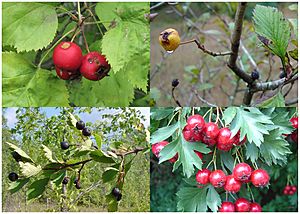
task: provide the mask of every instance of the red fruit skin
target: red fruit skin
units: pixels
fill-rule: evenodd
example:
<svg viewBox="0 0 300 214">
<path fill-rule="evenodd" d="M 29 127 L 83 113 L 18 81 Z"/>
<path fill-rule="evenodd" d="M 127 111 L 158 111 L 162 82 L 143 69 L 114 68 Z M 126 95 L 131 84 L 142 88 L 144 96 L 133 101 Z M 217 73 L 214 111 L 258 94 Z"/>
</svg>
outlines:
<svg viewBox="0 0 300 214">
<path fill-rule="evenodd" d="M 291 137 L 292 141 L 296 143 L 298 142 L 298 131 L 297 130 L 293 132 L 292 131 Z"/>
<path fill-rule="evenodd" d="M 72 72 L 62 69 L 56 66 L 55 67 L 56 73 L 60 79 L 67 80 L 69 80 L 71 78 L 72 74 Z"/>
<path fill-rule="evenodd" d="M 242 185 L 240 181 L 236 180 L 233 175 L 228 175 L 226 179 L 226 183 L 224 187 L 225 190 L 232 193 L 236 193 L 240 190 L 241 186 Z"/>
<path fill-rule="evenodd" d="M 159 154 L 162 149 L 168 144 L 170 143 L 167 141 L 162 141 L 160 142 L 159 142 L 155 144 L 152 145 L 152 153 L 158 158 L 159 158 Z"/>
<path fill-rule="evenodd" d="M 223 187 L 225 185 L 226 181 L 226 177 L 225 173 L 221 170 L 216 170 L 212 172 L 211 173 L 209 177 L 209 180 L 211 184 L 215 187 Z"/>
<path fill-rule="evenodd" d="M 192 142 L 193 140 L 193 132 L 190 126 L 188 125 L 186 125 L 183 130 L 182 132 L 183 132 L 184 139 L 187 141 Z"/>
<path fill-rule="evenodd" d="M 285 185 L 285 189 L 288 191 L 291 190 L 291 186 L 287 185 L 286 187 Z"/>
<path fill-rule="evenodd" d="M 238 198 L 235 202 L 235 211 L 238 212 L 249 212 L 250 208 L 250 203 L 247 199 L 243 198 Z"/>
<path fill-rule="evenodd" d="M 296 129 L 298 129 L 298 117 L 294 117 L 290 119 L 290 123 L 291 122 L 293 127 Z"/>
<path fill-rule="evenodd" d="M 288 192 L 289 195 L 293 195 L 295 192 L 291 190 L 289 191 Z"/>
<path fill-rule="evenodd" d="M 71 71 L 75 71 L 80 67 L 82 60 L 82 52 L 80 47 L 76 44 L 72 42 L 61 42 L 61 43 L 57 45 L 54 49 L 53 54 L 53 61 L 56 66 L 62 69 Z"/>
<path fill-rule="evenodd" d="M 208 122 L 210 123 L 206 123 L 203 131 L 203 135 L 207 138 L 209 139 L 213 139 L 217 138 L 218 134 L 219 134 L 219 130 L 218 125 L 212 122 Z"/>
<path fill-rule="evenodd" d="M 284 189 L 283 193 L 284 195 L 288 195 L 289 193 L 289 191 L 285 189 Z"/>
<path fill-rule="evenodd" d="M 173 158 L 169 159 L 170 164 L 171 163 L 175 163 L 178 159 L 178 153 L 176 153 L 176 154 Z"/>
<path fill-rule="evenodd" d="M 219 150 L 228 151 L 233 147 L 233 142 L 231 138 L 230 140 L 231 136 L 231 131 L 227 128 L 222 128 L 221 130 L 220 128 L 219 134 L 217 140 L 217 147 Z"/>
<path fill-rule="evenodd" d="M 236 180 L 244 182 L 248 180 L 249 180 L 250 176 L 251 176 L 252 170 L 250 166 L 248 164 L 244 163 L 240 163 L 236 165 L 233 170 L 233 175 Z"/>
<path fill-rule="evenodd" d="M 246 135 L 242 141 L 240 141 L 240 131 L 238 131 L 238 133 L 230 140 L 232 140 L 234 145 L 238 146 L 243 145 L 246 141 Z"/>
<path fill-rule="evenodd" d="M 203 129 L 205 125 L 205 122 L 202 116 L 197 114 L 190 116 L 187 120 L 187 124 L 191 126 L 190 127 L 195 131 L 199 131 L 200 133 Z"/>
<path fill-rule="evenodd" d="M 194 150 L 194 151 L 199 158 L 202 159 L 203 159 L 203 154 L 200 152 Z"/>
<path fill-rule="evenodd" d="M 220 209 L 219 208 L 218 212 L 235 212 L 235 207 L 234 203 L 230 202 L 222 202 Z"/>
<path fill-rule="evenodd" d="M 210 147 L 214 146 L 217 142 L 216 139 L 211 139 L 204 136 L 202 140 L 202 142 L 206 144 Z"/>
<path fill-rule="evenodd" d="M 297 191 L 297 187 L 295 186 L 291 186 L 291 190 L 295 192 Z"/>
<path fill-rule="evenodd" d="M 268 174 L 265 170 L 261 169 L 258 169 L 253 171 L 250 178 L 253 185 L 257 187 L 262 187 L 266 186 L 269 182 L 270 178 Z"/>
<path fill-rule="evenodd" d="M 212 172 L 208 169 L 202 169 L 204 170 L 199 170 L 196 175 L 196 181 L 200 184 L 204 184 L 204 185 L 208 183 L 209 183 L 209 177 L 211 173 Z"/>
<path fill-rule="evenodd" d="M 259 204 L 255 202 L 254 202 L 250 204 L 250 212 L 262 212 L 262 208 L 261 208 L 260 204 Z"/>
<path fill-rule="evenodd" d="M 80 68 L 80 71 L 82 75 L 83 76 L 87 79 L 94 81 L 97 81 L 105 77 L 108 73 L 110 69 L 110 66 L 106 60 L 105 56 L 104 56 L 97 52 L 90 52 L 84 56 L 82 60 L 82 64 Z"/>
</svg>

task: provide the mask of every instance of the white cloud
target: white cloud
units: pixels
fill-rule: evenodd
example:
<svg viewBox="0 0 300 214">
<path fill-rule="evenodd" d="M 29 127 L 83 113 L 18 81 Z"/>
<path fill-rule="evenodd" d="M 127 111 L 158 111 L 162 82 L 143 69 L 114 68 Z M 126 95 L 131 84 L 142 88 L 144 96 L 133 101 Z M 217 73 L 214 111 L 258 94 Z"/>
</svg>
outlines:
<svg viewBox="0 0 300 214">
<path fill-rule="evenodd" d="M 13 107 L 11 108 L 6 108 L 6 110 L 4 116 L 7 120 L 7 123 L 8 127 L 13 128 L 17 122 L 17 119 L 16 114 L 17 108 Z"/>
</svg>

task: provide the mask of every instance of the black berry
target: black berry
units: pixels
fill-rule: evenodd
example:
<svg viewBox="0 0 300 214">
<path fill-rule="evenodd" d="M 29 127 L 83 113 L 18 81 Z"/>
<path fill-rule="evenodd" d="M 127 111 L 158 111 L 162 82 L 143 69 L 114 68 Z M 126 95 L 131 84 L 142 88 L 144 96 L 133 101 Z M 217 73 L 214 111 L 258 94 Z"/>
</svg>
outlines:
<svg viewBox="0 0 300 214">
<path fill-rule="evenodd" d="M 258 71 L 257 70 L 253 70 L 251 74 L 252 79 L 255 80 L 259 79 L 259 75 L 260 76 Z"/>
<path fill-rule="evenodd" d="M 63 182 L 62 180 L 62 184 L 68 184 L 69 180 L 70 180 L 69 177 L 64 177 Z"/>
<path fill-rule="evenodd" d="M 91 136 L 91 132 L 90 128 L 86 127 L 84 129 L 83 127 L 82 134 L 85 136 Z"/>
<path fill-rule="evenodd" d="M 80 122 L 79 120 L 76 124 L 76 128 L 79 130 L 81 130 L 85 127 L 85 123 L 84 122 L 80 120 Z"/>
<path fill-rule="evenodd" d="M 18 174 L 14 172 L 9 173 L 9 177 L 8 175 L 9 180 L 13 182 L 17 180 L 18 180 Z"/>
<path fill-rule="evenodd" d="M 79 180 L 75 185 L 76 189 L 81 189 L 81 186 Z"/>
<path fill-rule="evenodd" d="M 22 160 L 22 157 L 18 154 L 20 153 L 18 153 L 15 151 L 11 153 L 13 158 L 18 162 Z"/>
<path fill-rule="evenodd" d="M 172 82 L 172 87 L 174 87 L 174 88 L 178 86 L 179 84 L 179 80 L 178 79 L 174 79 Z"/>
<path fill-rule="evenodd" d="M 281 78 L 281 79 L 286 77 L 286 73 L 283 71 L 282 70 L 279 77 Z"/>
<path fill-rule="evenodd" d="M 75 178 L 74 182 L 72 183 L 77 184 L 78 182 L 78 178 Z"/>
<path fill-rule="evenodd" d="M 122 197 L 121 190 L 120 192 L 119 188 L 115 187 L 114 189 L 113 187 L 112 194 L 116 199 L 118 201 L 120 201 Z"/>
<path fill-rule="evenodd" d="M 62 143 L 61 141 L 61 145 L 60 143 L 62 149 L 65 150 L 67 150 L 69 147 L 70 146 L 68 142 L 64 141 Z"/>
</svg>

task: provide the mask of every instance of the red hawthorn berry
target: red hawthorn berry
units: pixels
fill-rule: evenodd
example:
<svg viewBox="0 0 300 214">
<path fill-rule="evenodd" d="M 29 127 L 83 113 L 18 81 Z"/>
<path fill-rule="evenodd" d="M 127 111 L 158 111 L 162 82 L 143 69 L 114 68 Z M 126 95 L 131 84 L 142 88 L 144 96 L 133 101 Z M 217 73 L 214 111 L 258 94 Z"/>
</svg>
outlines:
<svg viewBox="0 0 300 214">
<path fill-rule="evenodd" d="M 82 64 L 80 68 L 80 72 L 85 78 L 93 81 L 97 81 L 101 79 L 107 75 L 110 69 L 110 66 L 107 61 L 104 55 L 99 54 L 101 53 L 95 52 L 90 52 L 84 56 L 82 60 Z"/>
<path fill-rule="evenodd" d="M 238 131 L 238 133 L 230 140 L 232 140 L 234 145 L 238 146 L 243 145 L 246 141 L 246 135 L 242 141 L 240 141 L 240 131 Z"/>
<path fill-rule="evenodd" d="M 233 175 L 236 180 L 243 181 L 243 182 L 249 180 L 250 176 L 251 176 L 252 170 L 250 166 L 248 164 L 244 163 L 240 163 L 236 165 L 233 170 Z"/>
<path fill-rule="evenodd" d="M 223 187 L 225 185 L 226 181 L 226 177 L 225 173 L 221 170 L 216 170 L 212 172 L 211 173 L 209 177 L 209 180 L 211 184 L 215 187 Z"/>
<path fill-rule="evenodd" d="M 205 125 L 205 122 L 202 116 L 197 114 L 190 116 L 187 120 L 187 124 L 191 126 L 191 128 L 195 131 L 199 131 L 200 133 L 203 129 Z"/>
<path fill-rule="evenodd" d="M 206 136 L 202 135 L 203 136 L 202 141 L 202 142 L 206 144 L 210 147 L 214 146 L 217 142 L 217 140 L 215 139 L 207 138 Z"/>
<path fill-rule="evenodd" d="M 56 73 L 60 79 L 67 80 L 69 80 L 71 78 L 72 74 L 72 72 L 65 70 L 62 69 L 56 66 L 55 67 Z"/>
<path fill-rule="evenodd" d="M 173 158 L 169 159 L 170 164 L 171 163 L 175 163 L 178 159 L 178 153 L 176 153 L 176 154 Z"/>
<path fill-rule="evenodd" d="M 258 169 L 253 171 L 250 178 L 253 185 L 257 187 L 262 187 L 266 186 L 269 182 L 270 178 L 268 173 L 264 170 L 262 169 Z"/>
<path fill-rule="evenodd" d="M 253 212 L 262 212 L 262 208 L 261 208 L 260 204 L 259 204 L 255 202 L 254 202 L 250 204 L 250 210 L 248 211 Z"/>
<path fill-rule="evenodd" d="M 234 203 L 230 202 L 222 202 L 220 209 L 217 211 L 222 212 L 235 212 L 235 207 Z"/>
<path fill-rule="evenodd" d="M 208 138 L 209 139 L 213 139 L 217 138 L 218 134 L 219 134 L 219 130 L 218 125 L 212 122 L 208 122 L 210 123 L 206 123 L 204 128 L 203 133 L 204 137 Z"/>
<path fill-rule="evenodd" d="M 291 186 L 291 190 L 295 192 L 297 191 L 297 187 L 295 186 Z"/>
<path fill-rule="evenodd" d="M 285 189 L 288 191 L 291 190 L 291 186 L 287 185 L 286 187 L 285 185 Z"/>
<path fill-rule="evenodd" d="M 192 140 L 193 138 L 193 142 L 199 142 L 203 141 L 203 137 L 201 132 L 197 131 L 194 131 L 193 133 Z"/>
<path fill-rule="evenodd" d="M 72 42 L 61 42 L 54 48 L 53 55 L 53 61 L 54 65 L 62 69 L 70 71 L 76 71 L 80 67 L 82 60 L 82 52 L 80 47 L 76 44 Z"/>
<path fill-rule="evenodd" d="M 236 193 L 240 190 L 241 186 L 242 185 L 240 181 L 236 180 L 233 175 L 228 175 L 226 179 L 226 183 L 224 187 L 225 190 L 232 193 Z"/>
<path fill-rule="evenodd" d="M 235 210 L 238 212 L 249 212 L 250 208 L 250 203 L 247 199 L 243 198 L 238 198 L 235 202 Z"/>
<path fill-rule="evenodd" d="M 162 149 L 168 144 L 170 143 L 167 141 L 162 141 L 160 142 L 159 142 L 155 144 L 152 145 L 152 153 L 158 158 L 159 158 L 159 154 Z"/>
<path fill-rule="evenodd" d="M 289 192 L 289 195 L 293 195 L 295 192 L 291 190 L 287 192 Z"/>
<path fill-rule="evenodd" d="M 298 142 L 298 131 L 297 130 L 293 132 L 292 131 L 291 137 L 292 141 L 296 143 Z"/>
<path fill-rule="evenodd" d="M 298 117 L 294 117 L 290 119 L 290 123 L 291 122 L 293 127 L 296 129 L 298 129 Z"/>
<path fill-rule="evenodd" d="M 204 170 L 199 170 L 196 175 L 196 180 L 199 184 L 203 184 L 204 185 L 208 183 L 209 183 L 209 177 L 211 173 L 212 172 L 208 169 L 202 169 Z"/>
<path fill-rule="evenodd" d="M 231 131 L 227 128 L 222 128 L 221 130 L 220 128 L 219 134 L 217 140 L 217 147 L 219 150 L 228 151 L 233 147 L 233 141 L 229 138 L 231 138 Z"/>
<path fill-rule="evenodd" d="M 283 193 L 284 195 L 288 195 L 289 193 L 289 191 L 285 189 L 284 189 Z"/>
<path fill-rule="evenodd" d="M 193 132 L 190 126 L 188 125 L 186 125 L 183 130 L 182 132 L 185 140 L 191 142 L 193 141 Z"/>
</svg>

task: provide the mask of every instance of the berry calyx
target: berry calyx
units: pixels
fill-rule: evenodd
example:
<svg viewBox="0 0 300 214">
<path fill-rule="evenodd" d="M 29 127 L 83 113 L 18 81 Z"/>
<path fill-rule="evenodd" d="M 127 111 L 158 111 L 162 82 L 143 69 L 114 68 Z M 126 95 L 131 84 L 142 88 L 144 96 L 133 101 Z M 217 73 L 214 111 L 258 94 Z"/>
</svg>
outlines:
<svg viewBox="0 0 300 214">
<path fill-rule="evenodd" d="M 261 206 L 257 203 L 255 202 L 254 202 L 250 204 L 250 210 L 248 211 L 253 212 L 261 212 L 262 210 Z"/>
<path fill-rule="evenodd" d="M 202 169 L 204 170 L 199 170 L 196 175 L 196 181 L 200 184 L 204 184 L 204 185 L 209 183 L 209 177 L 211 173 L 212 172 L 208 169 Z"/>
<path fill-rule="evenodd" d="M 296 129 L 298 129 L 298 117 L 294 117 L 290 119 L 290 123 L 291 122 L 293 127 Z"/>
<path fill-rule="evenodd" d="M 226 182 L 224 188 L 225 190 L 232 193 L 236 193 L 240 190 L 241 186 L 242 185 L 240 181 L 236 180 L 233 175 L 228 175 L 226 179 Z"/>
<path fill-rule="evenodd" d="M 64 70 L 74 71 L 78 69 L 80 67 L 82 60 L 82 52 L 80 47 L 76 44 L 72 42 L 61 42 L 61 43 L 57 45 L 54 49 L 53 54 L 53 59 L 54 65 Z"/>
<path fill-rule="evenodd" d="M 57 66 L 55 66 L 56 73 L 59 78 L 64 80 L 68 80 L 72 78 L 71 77 L 73 76 L 73 73 L 71 71 L 65 70 L 61 68 L 60 68 Z"/>
<path fill-rule="evenodd" d="M 197 114 L 191 116 L 187 119 L 187 123 L 191 128 L 194 132 L 201 132 L 203 129 L 205 125 L 205 122 L 202 116 Z"/>
<path fill-rule="evenodd" d="M 11 153 L 13 158 L 14 158 L 16 162 L 18 162 L 22 160 L 22 159 L 21 155 L 18 155 L 20 154 L 15 151 Z"/>
<path fill-rule="evenodd" d="M 244 163 L 240 163 L 236 165 L 233 170 L 233 175 L 236 180 L 243 181 L 243 182 L 249 180 L 249 179 L 251 175 L 252 170 L 250 166 L 248 164 Z"/>
<path fill-rule="evenodd" d="M 230 202 L 222 202 L 220 209 L 219 208 L 218 212 L 235 212 L 235 207 L 234 203 Z"/>
<path fill-rule="evenodd" d="M 217 140 L 217 147 L 219 150 L 228 151 L 233 147 L 233 142 L 231 138 L 231 131 L 227 128 L 222 128 L 221 130 L 220 128 L 219 134 Z"/>
<path fill-rule="evenodd" d="M 89 137 L 87 136 L 91 136 L 91 129 L 87 127 L 85 127 L 82 129 L 82 133 L 83 135 Z"/>
<path fill-rule="evenodd" d="M 119 188 L 115 187 L 112 189 L 112 195 L 117 199 L 115 200 L 120 201 L 122 197 L 121 190 L 120 192 Z"/>
<path fill-rule="evenodd" d="M 167 51 L 173 52 L 179 45 L 180 43 L 180 37 L 178 33 L 175 29 L 171 28 L 170 28 L 161 32 L 159 38 L 160 45 Z"/>
<path fill-rule="evenodd" d="M 243 198 L 238 198 L 235 202 L 235 211 L 238 212 L 249 212 L 250 208 L 250 203 L 247 199 Z"/>
<path fill-rule="evenodd" d="M 226 177 L 225 173 L 221 170 L 216 170 L 212 172 L 211 173 L 209 177 L 209 180 L 211 184 L 215 187 L 223 187 L 225 185 L 226 181 Z"/>
<path fill-rule="evenodd" d="M 172 82 L 172 87 L 174 87 L 174 88 L 178 86 L 179 84 L 179 80 L 178 79 L 174 79 Z"/>
<path fill-rule="evenodd" d="M 70 179 L 69 177 L 64 177 L 64 180 L 63 178 L 62 184 L 66 184 L 64 185 L 68 184 L 68 183 Z"/>
<path fill-rule="evenodd" d="M 81 72 L 82 76 L 89 80 L 96 81 L 100 80 L 106 76 L 107 76 L 108 73 L 110 69 L 110 66 L 107 61 L 104 55 L 99 54 L 101 53 L 95 52 L 91 52 L 89 53 L 83 57 L 82 62 L 80 69 L 80 74 Z"/>
<path fill-rule="evenodd" d="M 64 141 L 63 141 L 60 143 L 61 149 L 66 150 L 70 147 L 68 146 L 70 146 L 68 142 Z"/>
<path fill-rule="evenodd" d="M 270 178 L 268 173 L 264 170 L 262 169 L 258 169 L 253 171 L 250 178 L 253 185 L 257 187 L 262 187 L 266 186 L 269 182 Z"/>
<path fill-rule="evenodd" d="M 258 71 L 256 69 L 252 71 L 251 76 L 252 79 L 255 80 L 259 79 L 260 75 Z"/>
<path fill-rule="evenodd" d="M 76 123 L 76 127 L 78 130 L 82 130 L 85 126 L 85 123 L 84 122 L 80 120 L 81 121 L 77 121 Z"/>
<path fill-rule="evenodd" d="M 10 181 L 12 181 L 13 182 L 18 180 L 18 178 L 19 178 L 17 173 L 13 172 L 12 172 L 10 173 L 9 173 L 8 177 Z"/>
</svg>

